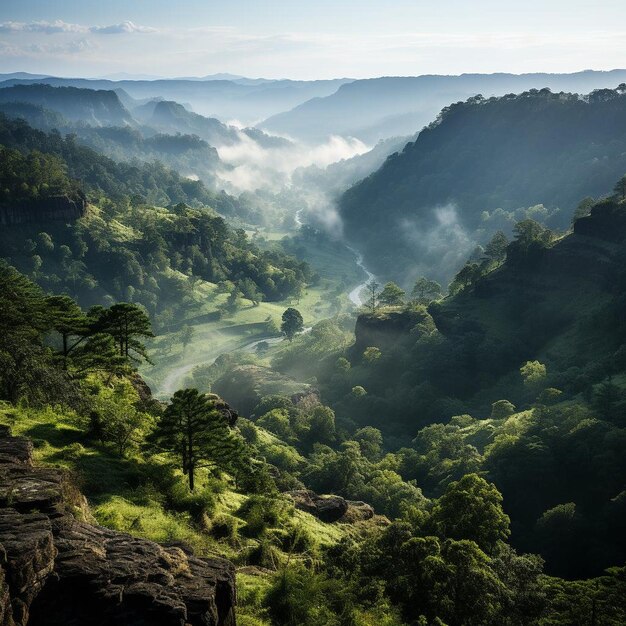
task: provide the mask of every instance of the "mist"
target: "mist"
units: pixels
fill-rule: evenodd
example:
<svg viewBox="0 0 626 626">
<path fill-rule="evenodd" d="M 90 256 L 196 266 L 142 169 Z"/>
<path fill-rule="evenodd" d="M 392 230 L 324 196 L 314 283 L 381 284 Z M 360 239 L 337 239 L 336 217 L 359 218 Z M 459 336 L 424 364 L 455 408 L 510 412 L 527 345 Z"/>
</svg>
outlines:
<svg viewBox="0 0 626 626">
<path fill-rule="evenodd" d="M 398 226 L 405 244 L 411 246 L 415 252 L 415 257 L 419 257 L 420 261 L 411 265 L 401 278 L 407 285 L 411 284 L 420 276 L 424 276 L 445 282 L 458 271 L 478 244 L 476 234 L 468 231 L 460 222 L 458 206 L 453 202 L 442 206 L 435 207 L 426 212 L 432 215 L 432 224 L 425 227 L 423 219 L 419 221 L 406 218 L 399 221 Z"/>
<path fill-rule="evenodd" d="M 361 141 L 350 137 L 332 136 L 320 143 L 310 144 L 284 137 L 274 136 L 284 140 L 284 145 L 275 147 L 264 147 L 239 129 L 239 142 L 232 145 L 217 146 L 219 157 L 228 167 L 220 169 L 217 173 L 221 181 L 225 182 L 227 191 L 234 193 L 261 189 L 277 192 L 286 185 L 291 184 L 294 171 L 298 169 L 313 166 L 324 168 L 331 164 L 368 152 L 371 148 Z"/>
</svg>

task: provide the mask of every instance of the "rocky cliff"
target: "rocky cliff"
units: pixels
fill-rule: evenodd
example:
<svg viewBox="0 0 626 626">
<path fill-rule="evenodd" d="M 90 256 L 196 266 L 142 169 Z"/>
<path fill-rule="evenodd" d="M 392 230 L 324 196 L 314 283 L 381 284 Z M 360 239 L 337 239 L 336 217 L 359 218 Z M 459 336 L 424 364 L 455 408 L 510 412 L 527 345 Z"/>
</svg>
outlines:
<svg viewBox="0 0 626 626">
<path fill-rule="evenodd" d="M 428 315 L 423 311 L 382 311 L 376 314 L 362 314 L 358 316 L 355 327 L 355 344 L 348 350 L 351 361 L 357 361 L 361 359 L 364 350 L 368 347 L 376 347 L 384 352 L 394 346 L 398 341 L 402 341 L 419 323 L 424 321 Z"/>
<path fill-rule="evenodd" d="M 86 202 L 80 198 L 70 198 L 63 195 L 44 198 L 24 205 L 20 204 L 5 206 L 0 206 L 0 225 L 7 226 L 27 223 L 57 221 L 74 222 L 85 214 L 86 208 Z"/>
<path fill-rule="evenodd" d="M 235 626 L 235 577 L 233 564 L 223 559 L 195 557 L 186 546 L 161 545 L 92 524 L 85 500 L 62 469 L 33 466 L 31 442 L 24 438 L 12 437 L 8 429 L 0 425 L 0 626 L 106 626 L 113 624 L 128 626 Z"/>
</svg>

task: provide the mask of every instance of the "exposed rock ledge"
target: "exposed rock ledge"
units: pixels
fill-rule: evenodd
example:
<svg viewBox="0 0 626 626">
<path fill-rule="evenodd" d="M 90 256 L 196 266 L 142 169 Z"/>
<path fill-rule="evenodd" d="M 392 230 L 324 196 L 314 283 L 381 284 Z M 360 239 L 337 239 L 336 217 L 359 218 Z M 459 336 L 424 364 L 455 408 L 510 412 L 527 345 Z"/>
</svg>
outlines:
<svg viewBox="0 0 626 626">
<path fill-rule="evenodd" d="M 330 523 L 335 522 L 346 522 L 350 523 L 372 519 L 375 514 L 374 510 L 370 505 L 360 501 L 350 501 L 336 495 L 319 495 L 310 490 L 304 489 L 287 491 L 286 494 L 293 500 L 296 508 L 308 512 L 324 522 Z"/>
<path fill-rule="evenodd" d="M 0 206 L 0 225 L 9 226 L 26 223 L 31 223 L 57 221 L 74 222 L 85 214 L 87 207 L 86 201 L 81 198 L 70 198 L 63 195 L 44 198 L 21 205 Z"/>
<path fill-rule="evenodd" d="M 0 626 L 108 626 L 112 624 L 123 626 L 235 626 L 235 577 L 233 564 L 223 559 L 195 557 L 185 546 L 164 546 L 91 524 L 85 499 L 73 486 L 65 470 L 32 466 L 32 442 L 22 437 L 11 437 L 8 428 L 0 425 Z"/>
</svg>

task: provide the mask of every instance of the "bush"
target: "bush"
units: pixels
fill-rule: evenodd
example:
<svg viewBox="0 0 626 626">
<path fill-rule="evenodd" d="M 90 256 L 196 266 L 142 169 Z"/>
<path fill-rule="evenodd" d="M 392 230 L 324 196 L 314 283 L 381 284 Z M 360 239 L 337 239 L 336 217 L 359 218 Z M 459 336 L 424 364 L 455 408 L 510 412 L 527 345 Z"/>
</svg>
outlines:
<svg viewBox="0 0 626 626">
<path fill-rule="evenodd" d="M 246 536 L 253 537 L 258 537 L 262 534 L 269 528 L 278 526 L 287 515 L 289 505 L 283 500 L 262 495 L 253 495 L 244 502 L 237 512 L 238 516 L 245 520 L 246 524 L 242 531 Z"/>
<path fill-rule="evenodd" d="M 230 515 L 222 514 L 211 520 L 210 533 L 215 539 L 222 540 L 226 540 L 231 544 L 236 544 L 238 537 L 238 522 L 236 518 Z"/>
<path fill-rule="evenodd" d="M 274 570 L 278 569 L 282 565 L 284 558 L 280 551 L 269 538 L 264 537 L 255 545 L 249 549 L 246 556 L 246 560 L 248 564 Z"/>
</svg>

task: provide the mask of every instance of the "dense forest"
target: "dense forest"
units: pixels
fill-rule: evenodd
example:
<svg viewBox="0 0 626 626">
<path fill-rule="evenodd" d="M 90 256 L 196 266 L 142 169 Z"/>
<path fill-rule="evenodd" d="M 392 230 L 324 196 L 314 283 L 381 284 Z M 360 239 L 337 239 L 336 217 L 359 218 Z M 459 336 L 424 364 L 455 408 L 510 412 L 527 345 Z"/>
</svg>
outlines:
<svg viewBox="0 0 626 626">
<path fill-rule="evenodd" d="M 0 483 L 28 467 L 29 489 L 0 488 L 0 535 L 8 546 L 0 561 L 0 608 L 11 598 L 9 617 L 47 614 L 36 595 L 51 601 L 50 624 L 81 622 L 81 602 L 63 607 L 64 622 L 51 598 L 66 581 L 90 598 L 91 559 L 67 573 L 62 562 L 86 548 L 106 565 L 113 608 L 97 593 L 98 626 L 122 607 L 135 619 L 148 585 L 162 586 L 149 608 L 174 596 L 173 578 L 185 578 L 192 601 L 170 609 L 178 623 L 218 624 L 220 606 L 199 616 L 200 587 L 192 556 L 226 559 L 238 584 L 222 576 L 210 592 L 235 603 L 238 626 L 620 626 L 626 622 L 626 325 L 626 181 L 620 117 L 626 101 L 621 90 L 594 92 L 587 98 L 543 91 L 452 105 L 412 143 L 343 197 L 347 233 L 366 248 L 383 272 L 401 257 L 402 284 L 368 282 L 358 312 L 346 295 L 362 274 L 345 242 L 300 221 L 300 207 L 289 231 L 256 228 L 257 200 L 274 201 L 270 192 L 234 197 L 214 191 L 145 154 L 170 153 L 186 142 L 210 150 L 205 138 L 94 124 L 72 134 L 47 107 L 13 103 L 0 122 Z M 419 245 L 402 246 L 392 223 L 409 214 L 426 231 L 433 216 L 425 209 L 453 199 L 459 210 L 439 217 L 457 233 L 468 231 L 485 247 L 460 246 L 447 287 L 436 282 L 437 272 L 404 273 L 410 263 L 429 264 Z M 137 558 L 158 549 L 138 540 L 160 542 L 169 575 L 149 573 L 132 589 L 120 583 Z M 63 535 L 71 525 L 100 524 L 111 551 Z M 143 113 L 206 125 L 178 103 L 151 102 Z M 372 155 L 330 168 L 338 185 L 382 157 L 383 144 Z M 68 512 L 56 500 L 48 511 L 37 494 L 62 483 Z M 15 539 L 14 520 L 35 526 L 36 547 Z M 47 569 L 37 560 L 49 546 L 61 556 Z M 29 451 L 26 460 L 7 448 L 18 441 Z M 50 485 L 41 478 L 43 469 L 59 468 Z M 39 130 L 14 116 L 38 118 Z M 106 560 L 120 557 L 123 564 L 114 572 Z M 313 168 L 298 174 L 313 180 L 320 173 Z M 50 528 L 50 546 L 36 532 Z M 92 108 L 93 93 L 77 102 Z M 131 535 L 132 559 L 122 550 Z M 298 208 L 292 189 L 284 194 Z"/>
<path fill-rule="evenodd" d="M 390 156 L 381 168 L 345 192 L 340 204 L 346 236 L 363 251 L 372 270 L 385 277 L 409 283 L 422 273 L 446 284 L 477 245 L 484 245 L 496 231 L 503 230 L 509 236 L 516 221 L 529 217 L 555 228 L 566 229 L 577 205 L 584 197 L 596 197 L 606 192 L 626 170 L 625 151 L 625 90 L 620 86 L 617 90 L 602 89 L 585 96 L 534 89 L 522 94 L 488 98 L 477 96 L 444 108 L 438 117 L 399 153 Z"/>
<path fill-rule="evenodd" d="M 54 132 L 48 134 L 32 129 L 24 121 L 1 118 L 0 123 L 0 142 L 3 157 L 0 166 L 1 205 L 19 208 L 11 223 L 4 226 L 0 235 L 2 255 L 49 290 L 68 293 L 87 306 L 123 299 L 141 303 L 151 314 L 170 319 L 194 307 L 196 280 L 221 283 L 237 297 L 246 297 L 254 301 L 282 299 L 301 290 L 314 274 L 306 264 L 280 251 L 259 250 L 247 237 L 245 231 L 232 229 L 215 210 L 226 213 L 239 201 L 224 194 L 211 194 L 201 183 L 187 180 L 160 164 L 119 164 Z M 56 215 L 56 203 L 50 203 L 50 210 L 41 212 L 42 204 L 59 196 L 86 199 L 88 203 L 85 212 L 72 221 Z M 32 215 L 36 201 L 39 211 Z"/>
</svg>

